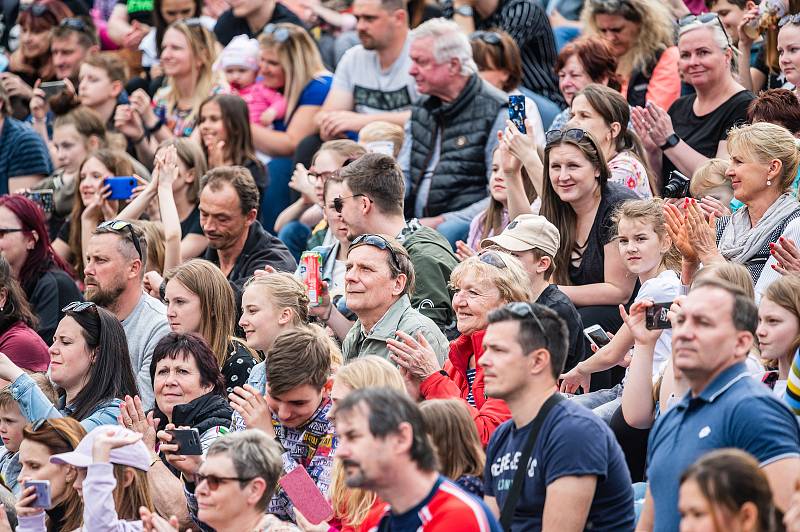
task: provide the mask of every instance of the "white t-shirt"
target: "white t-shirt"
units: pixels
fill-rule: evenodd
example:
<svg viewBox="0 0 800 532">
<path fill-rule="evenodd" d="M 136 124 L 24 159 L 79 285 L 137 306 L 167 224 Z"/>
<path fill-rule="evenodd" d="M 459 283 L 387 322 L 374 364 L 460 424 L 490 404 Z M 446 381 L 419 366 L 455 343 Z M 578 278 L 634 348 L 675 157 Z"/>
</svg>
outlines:
<svg viewBox="0 0 800 532">
<path fill-rule="evenodd" d="M 644 282 L 641 286 L 635 300 L 637 302 L 647 298 L 651 299 L 657 303 L 672 302 L 679 294 L 680 280 L 676 272 L 672 270 L 666 270 L 657 276 Z M 665 364 L 671 357 L 671 349 L 672 329 L 664 329 L 656 344 L 653 359 L 653 367 L 652 372 L 654 380 L 660 375 Z"/>
<path fill-rule="evenodd" d="M 771 267 L 778 263 L 774 256 L 770 256 L 765 265 L 755 285 L 755 295 L 756 303 L 760 304 L 761 297 L 763 296 L 770 284 L 780 278 L 781 274 L 776 271 Z M 800 244 L 800 218 L 796 218 L 788 223 L 781 235 L 785 238 L 790 238 L 796 243 Z"/>
</svg>

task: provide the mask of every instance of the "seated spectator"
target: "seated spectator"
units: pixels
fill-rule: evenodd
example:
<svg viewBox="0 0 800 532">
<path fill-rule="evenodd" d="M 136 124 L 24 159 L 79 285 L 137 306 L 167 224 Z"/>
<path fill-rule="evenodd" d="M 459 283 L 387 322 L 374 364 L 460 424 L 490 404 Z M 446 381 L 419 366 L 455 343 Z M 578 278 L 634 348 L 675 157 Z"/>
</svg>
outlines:
<svg viewBox="0 0 800 532">
<path fill-rule="evenodd" d="M 389 340 L 402 333 L 415 339 L 432 349 L 439 364 L 445 362 L 448 344 L 446 338 L 431 319 L 426 317 L 412 307 L 408 293 L 414 290 L 415 270 L 407 252 L 400 244 L 391 241 L 380 235 L 365 234 L 354 239 L 348 251 L 345 278 L 345 295 L 347 306 L 358 318 L 342 342 L 342 353 L 345 361 L 369 355 L 375 355 L 390 358 Z M 328 320 L 330 316 L 322 316 L 323 323 Z M 328 303 L 328 312 L 333 310 L 332 304 Z"/>
<path fill-rule="evenodd" d="M 794 53 L 787 53 L 800 43 L 800 20 L 796 17 L 790 15 L 779 21 L 784 23 L 779 29 L 777 40 L 777 50 L 779 54 L 779 64 L 781 72 L 787 82 L 796 88 L 800 82 L 800 70 L 797 66 L 800 62 Z"/>
<path fill-rule="evenodd" d="M 455 318 L 450 301 L 451 297 L 448 287 L 451 272 L 458 262 L 448 243 L 441 234 L 413 219 L 406 221 L 403 212 L 405 186 L 402 172 L 392 157 L 380 154 L 366 154 L 339 172 L 344 182 L 340 198 L 334 199 L 335 211 L 342 213 L 342 220 L 347 228 L 347 239 L 354 240 L 357 236 L 368 233 L 392 236 L 401 243 L 408 253 L 415 270 L 419 272 L 411 300 L 412 306 L 431 319 L 447 334 L 452 331 Z M 333 315 L 338 313 L 334 308 Z"/>
<path fill-rule="evenodd" d="M 796 138 L 800 136 L 800 103 L 797 96 L 793 91 L 786 89 L 772 89 L 760 93 L 756 99 L 752 100 L 748 107 L 747 118 L 747 123 L 767 122 L 782 126 L 791 132 Z M 796 195 L 800 184 L 800 175 L 795 178 L 792 187 L 792 193 Z"/>
<path fill-rule="evenodd" d="M 523 67 L 519 49 L 516 43 L 509 34 L 503 31 L 477 31 L 469 36 L 473 58 L 477 66 L 479 74 L 483 80 L 509 95 L 523 95 L 522 86 Z M 537 145 L 544 145 L 545 141 L 543 121 L 536 101 L 526 94 L 525 99 L 525 112 L 531 128 L 530 134 L 534 139 Z"/>
<path fill-rule="evenodd" d="M 136 384 L 127 351 L 124 331 L 114 315 L 90 302 L 76 302 L 65 307 L 66 316 L 59 323 L 54 342 L 50 349 L 51 361 L 49 372 L 51 380 L 60 390 L 58 402 L 52 403 L 31 377 L 4 355 L 0 355 L 0 379 L 11 382 L 13 397 L 20 404 L 20 409 L 29 421 L 66 416 L 73 417 L 89 430 L 99 425 L 116 423 L 120 404 L 125 395 L 136 395 Z"/>
<path fill-rule="evenodd" d="M 74 450 L 52 455 L 49 460 L 53 464 L 71 466 L 76 470 L 76 481 L 72 484 L 83 502 L 82 531 L 105 529 L 140 529 L 139 512 L 140 508 L 152 509 L 152 505 L 147 475 L 150 459 L 148 450 L 137 433 L 119 426 L 105 425 L 95 428 L 85 436 Z M 45 511 L 40 511 L 31 515 L 26 515 L 23 520 L 26 530 L 45 530 Z M 19 504 L 26 503 L 24 498 Z"/>
<path fill-rule="evenodd" d="M 31 188 L 43 178 L 51 174 L 53 170 L 47 147 L 43 140 L 35 131 L 11 116 L 12 112 L 10 97 L 11 93 L 5 86 L 10 83 L 0 76 L 0 194 L 5 194 Z M 11 84 L 18 83 L 12 80 Z"/>
<path fill-rule="evenodd" d="M 485 454 L 469 411 L 462 401 L 451 399 L 436 399 L 420 403 L 420 409 L 427 431 L 437 452 L 440 472 L 465 491 L 474 495 L 478 498 L 483 499 L 483 471 L 485 460 Z"/>
<path fill-rule="evenodd" d="M 0 255 L 0 352 L 4 353 L 17 365 L 28 371 L 41 372 L 46 372 L 50 363 L 50 356 L 48 352 L 48 345 L 36 332 L 38 319 L 33 312 L 21 287 L 16 279 L 12 276 L 12 272 L 7 260 Z"/>
<path fill-rule="evenodd" d="M 641 284 L 634 302 L 646 300 L 656 303 L 672 302 L 679 295 L 680 280 L 676 271 L 679 267 L 678 255 L 667 232 L 661 200 L 629 200 L 619 206 L 612 219 L 616 227 L 616 237 L 620 255 L 630 276 L 636 276 Z M 597 352 L 567 373 L 561 375 L 561 390 L 575 394 L 579 385 L 585 393 L 572 399 L 590 410 L 609 423 L 612 416 L 621 403 L 623 384 L 616 384 L 610 389 L 597 389 L 590 393 L 590 381 L 592 374 L 607 370 L 618 365 L 623 365 L 634 339 L 628 327 L 623 324 L 606 346 L 598 346 Z M 662 373 L 672 354 L 672 329 L 664 329 L 658 339 L 652 359 L 652 376 L 655 381 Z"/>
<path fill-rule="evenodd" d="M 222 166 L 242 166 L 252 174 L 262 198 L 268 183 L 266 169 L 256 156 L 252 141 L 247 105 L 240 96 L 225 94 L 218 94 L 208 98 L 200 105 L 198 113 L 198 127 L 204 152 L 210 169 Z"/>
<path fill-rule="evenodd" d="M 484 339 L 485 351 L 480 363 L 485 375 L 485 393 L 495 401 L 505 400 L 513 418 L 498 427 L 488 446 L 484 478 L 487 502 L 496 514 L 504 513 L 503 524 L 510 530 L 579 530 L 588 526 L 611 530 L 632 530 L 635 522 L 630 476 L 621 450 L 608 426 L 585 409 L 571 401 L 564 401 L 554 387 L 563 367 L 567 347 L 566 326 L 554 312 L 538 304 L 514 303 L 492 311 Z M 506 508 L 507 500 L 514 490 L 516 471 L 521 464 L 535 464 L 534 482 L 526 482 L 522 485 L 519 499 L 513 508 Z M 534 447 L 526 445 L 533 430 L 539 431 Z"/>
<path fill-rule="evenodd" d="M 791 275 L 779 278 L 767 288 L 758 306 L 758 325 L 756 332 L 761 359 L 769 362 L 773 367 L 777 364 L 777 370 L 768 371 L 762 377 L 762 382 L 768 385 L 779 398 L 784 398 L 786 391 L 787 381 L 795 353 L 800 346 L 800 277 Z"/>
<path fill-rule="evenodd" d="M 589 84 L 574 96 L 571 107 L 572 117 L 565 128 L 577 127 L 589 132 L 597 140 L 606 160 L 611 175 L 610 181 L 627 187 L 632 190 L 641 198 L 649 198 L 662 189 L 661 183 L 648 173 L 647 165 L 647 155 L 636 133 L 629 127 L 630 119 L 630 106 L 616 90 L 597 84 Z"/>
<path fill-rule="evenodd" d="M 557 54 L 552 28 L 541 3 L 530 0 L 516 0 L 512 2 L 496 3 L 484 0 L 470 0 L 465 2 L 455 1 L 444 3 L 444 17 L 453 19 L 465 34 L 470 35 L 477 30 L 483 31 L 502 30 L 513 38 L 521 52 L 522 66 L 522 85 L 535 93 L 545 97 L 559 106 L 563 104 L 553 68 Z"/>
<path fill-rule="evenodd" d="M 377 121 L 373 121 L 362 128 L 359 132 L 358 142 L 369 152 L 382 153 L 397 158 L 402 148 L 405 136 L 403 127 L 389 122 Z"/>
<path fill-rule="evenodd" d="M 249 122 L 253 124 L 258 124 L 268 127 L 276 120 L 285 118 L 286 102 L 282 95 L 257 81 L 259 66 L 260 53 L 258 41 L 240 34 L 232 40 L 221 53 L 217 61 L 218 67 L 225 72 L 226 79 L 231 88 L 232 93 L 241 97 L 247 105 Z"/>
<path fill-rule="evenodd" d="M 645 0 L 630 0 L 623 3 L 589 2 L 580 16 L 588 35 L 603 38 L 608 44 L 613 55 L 618 58 L 617 72 L 622 86 L 620 90 L 630 105 L 644 107 L 648 102 L 667 110 L 681 94 L 681 79 L 678 75 L 679 52 L 674 43 L 674 19 L 667 4 Z"/>
<path fill-rule="evenodd" d="M 296 15 L 281 3 L 276 1 L 245 0 L 221 14 L 214 28 L 215 37 L 223 46 L 227 46 L 235 36 L 245 35 L 251 38 L 258 38 L 269 24 L 289 23 L 302 27 L 302 23 Z"/>
<path fill-rule="evenodd" d="M 229 396 L 235 413 L 232 429 L 238 431 L 253 428 L 260 429 L 283 447 L 283 469 L 285 474 L 296 467 L 304 467 L 324 496 L 328 495 L 333 467 L 333 458 L 338 440 L 332 422 L 328 417 L 332 405 L 325 388 L 329 381 L 332 355 L 335 345 L 319 327 L 304 327 L 280 334 L 267 353 L 266 380 L 266 393 L 263 395 L 253 387 L 238 388 Z M 281 488 L 270 500 L 268 512 L 284 520 L 294 519 L 293 506 L 285 492 Z"/>
<path fill-rule="evenodd" d="M 12 276 L 19 282 L 38 321 L 36 331 L 48 345 L 53 341 L 53 335 L 59 322 L 64 316 L 62 309 L 70 302 L 82 299 L 74 278 L 73 270 L 62 258 L 57 255 L 51 245 L 43 212 L 37 204 L 21 195 L 0 196 L 0 224 L 5 234 L 0 242 L 0 250 L 8 262 Z"/>
<path fill-rule="evenodd" d="M 0 456 L 0 478 L 5 486 L 18 498 L 21 494 L 23 487 L 18 481 L 21 465 L 19 458 L 19 450 L 23 437 L 23 430 L 28 423 L 27 419 L 20 409 L 19 405 L 14 399 L 11 384 L 0 389 L 0 438 L 2 438 L 3 446 Z M 31 378 L 51 402 L 56 402 L 57 398 L 55 389 L 47 376 L 43 373 L 31 373 Z"/>
<path fill-rule="evenodd" d="M 352 392 L 339 402 L 336 409 L 336 430 L 342 440 L 336 456 L 346 464 L 345 479 L 348 487 L 370 490 L 386 503 L 377 512 L 370 512 L 361 526 L 361 530 L 382 529 L 455 529 L 466 532 L 499 531 L 496 520 L 483 502 L 469 495 L 437 472 L 438 462 L 435 450 L 430 438 L 426 433 L 423 417 L 415 403 L 402 392 L 384 388 L 368 388 Z"/>
<path fill-rule="evenodd" d="M 482 208 L 478 203 L 487 196 L 486 186 L 491 173 L 491 158 L 496 142 L 496 132 L 503 129 L 507 118 L 507 97 L 479 77 L 469 42 L 454 22 L 437 19 L 422 24 L 412 32 L 410 50 L 412 65 L 410 72 L 417 82 L 417 88 L 423 96 L 412 106 L 412 116 L 406 126 L 406 143 L 398 160 L 405 175 L 407 185 L 405 210 L 406 216 L 422 218 L 423 225 L 437 228 L 445 222 L 454 222 L 440 229 L 451 242 L 464 238 L 472 217 Z M 425 74 L 430 68 L 440 73 L 435 76 Z M 436 128 L 437 121 L 442 121 L 443 126 Z M 470 206 L 468 213 L 458 212 Z"/>
<path fill-rule="evenodd" d="M 461 335 L 450 344 L 449 360 L 445 363 L 443 372 L 434 353 L 427 344 L 404 334 L 398 334 L 398 340 L 388 340 L 387 344 L 392 354 L 390 358 L 408 373 L 407 379 L 419 388 L 419 394 L 426 399 L 443 398 L 458 398 L 467 404 L 483 445 L 487 444 L 494 430 L 509 417 L 508 406 L 501 400 L 488 398 L 484 391 L 484 376 L 480 360 L 484 350 L 484 337 L 490 311 L 510 302 L 531 300 L 530 284 L 525 271 L 519 261 L 506 253 L 488 250 L 477 256 L 467 259 L 454 269 L 451 278 L 451 284 L 455 289 L 453 305 L 457 318 L 457 327 Z"/>
<path fill-rule="evenodd" d="M 295 529 L 272 515 L 264 515 L 268 510 L 268 504 L 277 488 L 279 479 L 282 475 L 282 449 L 279 444 L 260 431 L 253 430 L 230 435 L 220 439 L 209 449 L 205 460 L 194 477 L 192 485 L 195 492 L 190 496 L 189 503 L 201 522 L 219 532 L 236 532 L 244 530 L 291 530 Z M 157 513 L 143 510 L 141 516 L 145 529 L 167 532 L 178 532 L 171 525 L 175 522 L 174 518 L 169 523 Z"/>
<path fill-rule="evenodd" d="M 780 517 L 773 503 L 772 491 L 768 479 L 752 456 L 736 449 L 722 449 L 706 454 L 688 468 L 681 476 L 679 507 L 682 528 L 708 526 L 719 527 L 729 530 L 750 528 L 754 530 L 779 530 Z"/>
<path fill-rule="evenodd" d="M 728 158 L 727 143 L 728 131 L 735 125 L 745 122 L 747 105 L 755 96 L 740 85 L 733 73 L 735 62 L 734 51 L 721 22 L 716 17 L 706 22 L 689 16 L 680 28 L 678 46 L 680 53 L 687 57 L 695 57 L 702 50 L 710 50 L 712 55 L 703 63 L 709 66 L 695 70 L 691 61 L 680 61 L 679 68 L 682 80 L 694 88 L 694 94 L 683 96 L 667 106 L 652 102 L 648 109 L 643 108 L 643 103 L 639 102 L 632 112 L 632 121 L 648 153 L 651 171 L 665 182 L 671 171 L 676 169 L 689 177 L 709 158 Z M 672 39 L 673 30 L 671 23 L 668 31 Z"/>
<path fill-rule="evenodd" d="M 792 492 L 791 487 L 800 474 L 800 430 L 794 415 L 764 385 L 746 377 L 747 369 L 743 362 L 753 344 L 757 323 L 757 311 L 754 302 L 731 284 L 707 279 L 697 283 L 681 303 L 673 319 L 673 362 L 689 385 L 689 393 L 676 405 L 658 418 L 650 434 L 647 457 L 649 485 L 638 528 L 659 530 L 674 529 L 679 525 L 678 500 L 681 472 L 702 455 L 714 449 L 731 447 L 753 453 L 773 489 L 773 499 L 778 509 L 787 510 Z M 635 347 L 652 344 L 654 334 L 643 326 L 646 303 L 642 302 L 631 307 L 631 317 L 626 319 L 635 339 Z M 700 433 L 712 437 L 697 438 Z"/>
<path fill-rule="evenodd" d="M 129 77 L 125 63 L 115 55 L 108 53 L 100 53 L 89 56 L 80 64 L 79 71 L 78 97 L 81 105 L 96 112 L 106 126 L 108 131 L 116 131 L 115 124 L 115 112 L 120 102 L 120 96 L 124 90 L 125 83 Z M 124 134 L 124 130 L 119 132 Z"/>
<path fill-rule="evenodd" d="M 162 71 L 160 64 L 160 56 L 164 35 L 169 25 L 179 20 L 198 19 L 208 29 L 213 31 L 216 21 L 216 17 L 207 16 L 204 9 L 205 4 L 197 0 L 193 0 L 191 4 L 182 0 L 153 0 L 152 13 L 152 26 L 149 32 L 144 36 L 139 44 L 138 48 L 142 53 L 141 66 L 149 70 L 150 78 L 156 78 Z M 138 30 L 135 34 L 137 38 L 141 34 Z"/>
<path fill-rule="evenodd" d="M 126 335 L 131 366 L 135 375 L 139 395 L 148 409 L 153 405 L 152 379 L 149 372 L 154 348 L 161 338 L 169 332 L 165 305 L 142 291 L 142 280 L 144 273 L 144 263 L 147 256 L 147 244 L 140 229 L 128 221 L 110 220 L 98 226 L 88 240 L 85 273 L 85 295 L 88 300 L 112 312 L 121 323 Z"/>
<path fill-rule="evenodd" d="M 51 34 L 50 51 L 54 76 L 57 80 L 70 79 L 73 84 L 77 86 L 79 70 L 81 65 L 86 59 L 100 50 L 100 43 L 96 28 L 89 17 L 71 17 L 60 19 L 58 26 L 52 27 Z"/>
<path fill-rule="evenodd" d="M 22 484 L 28 480 L 50 481 L 51 508 L 45 510 L 45 521 L 50 530 L 76 530 L 82 525 L 83 503 L 74 485 L 77 480 L 77 471 L 69 465 L 50 462 L 50 457 L 57 454 L 74 451 L 87 432 L 75 419 L 64 418 L 62 419 L 42 419 L 35 424 L 26 426 L 23 430 L 23 440 L 20 446 L 19 458 L 22 465 L 18 480 Z M 34 502 L 35 487 L 29 487 L 22 492 L 23 498 L 28 504 L 22 505 L 18 503 L 17 511 L 20 522 L 19 530 L 24 530 L 26 513 L 38 513 L 39 509 L 32 508 L 27 505 Z M 32 520 L 39 522 L 40 518 L 37 514 Z"/>
<path fill-rule="evenodd" d="M 517 258 L 525 269 L 529 279 L 532 295 L 530 301 L 546 306 L 557 313 L 567 323 L 569 342 L 564 371 L 569 371 L 585 358 L 585 342 L 583 334 L 583 323 L 579 314 L 572 302 L 551 280 L 555 269 L 554 258 L 560 246 L 560 236 L 555 226 L 541 216 L 526 214 L 519 216 L 498 235 L 481 241 L 481 249 L 492 249 L 496 247 Z"/>
<path fill-rule="evenodd" d="M 598 36 L 580 38 L 565 45 L 560 51 L 554 67 L 559 79 L 559 89 L 568 106 L 550 124 L 546 131 L 563 129 L 572 116 L 570 107 L 574 96 L 590 83 L 598 83 L 618 91 L 622 88 L 617 72 L 617 58 L 606 41 Z"/>
<path fill-rule="evenodd" d="M 689 191 L 692 198 L 698 198 L 700 207 L 706 215 L 713 215 L 718 218 L 729 215 L 734 202 L 739 203 L 735 199 L 731 180 L 726 176 L 730 161 L 723 159 L 712 158 L 698 168 L 691 178 Z"/>
</svg>

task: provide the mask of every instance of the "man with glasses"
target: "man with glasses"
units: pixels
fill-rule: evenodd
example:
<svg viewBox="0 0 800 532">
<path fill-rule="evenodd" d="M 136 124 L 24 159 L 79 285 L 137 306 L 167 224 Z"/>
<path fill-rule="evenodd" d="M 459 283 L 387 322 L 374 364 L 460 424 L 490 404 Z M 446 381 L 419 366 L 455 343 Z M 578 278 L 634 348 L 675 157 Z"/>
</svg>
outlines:
<svg viewBox="0 0 800 532">
<path fill-rule="evenodd" d="M 60 24 L 52 29 L 50 50 L 56 79 L 70 79 L 76 88 L 78 84 L 79 67 L 86 57 L 100 50 L 99 39 L 96 29 L 89 19 L 79 18 L 67 18 L 62 20 Z"/>
<path fill-rule="evenodd" d="M 440 366 L 447 359 L 449 346 L 446 338 L 433 321 L 413 308 L 408 294 L 413 288 L 415 281 L 415 271 L 408 254 L 402 246 L 379 235 L 367 234 L 360 236 L 353 241 L 348 253 L 345 278 L 345 295 L 348 307 L 359 318 L 342 342 L 342 351 L 345 361 L 372 354 L 389 359 L 389 352 L 386 344 L 387 340 L 395 338 L 399 331 L 416 339 L 422 339 L 435 350 Z"/>
<path fill-rule="evenodd" d="M 226 46 L 236 35 L 246 35 L 250 38 L 257 38 L 262 31 L 268 24 L 289 23 L 304 27 L 303 22 L 290 10 L 281 3 L 274 0 L 231 0 L 227 3 L 232 7 L 220 15 L 214 28 L 214 33 L 222 46 Z"/>
<path fill-rule="evenodd" d="M 487 503 L 500 518 L 505 530 L 518 531 L 554 530 L 575 531 L 591 528 L 599 530 L 632 531 L 635 523 L 630 476 L 623 453 L 610 428 L 590 411 L 570 401 L 566 401 L 556 392 L 556 382 L 563 368 L 567 350 L 567 330 L 563 321 L 555 312 L 541 305 L 529 303 L 511 303 L 489 314 L 489 324 L 484 339 L 484 352 L 478 363 L 483 368 L 485 391 L 488 396 L 505 400 L 513 418 L 498 427 L 488 444 L 484 478 Z"/>
<path fill-rule="evenodd" d="M 136 377 L 139 394 L 145 409 L 152 408 L 154 400 L 153 387 L 150 375 L 150 363 L 155 346 L 161 338 L 170 332 L 165 305 L 142 290 L 142 283 L 147 255 L 147 243 L 141 230 L 128 221 L 113 220 L 102 223 L 96 228 L 87 245 L 86 262 L 84 273 L 85 292 L 86 298 L 116 315 L 125 330 L 133 372 Z"/>
</svg>

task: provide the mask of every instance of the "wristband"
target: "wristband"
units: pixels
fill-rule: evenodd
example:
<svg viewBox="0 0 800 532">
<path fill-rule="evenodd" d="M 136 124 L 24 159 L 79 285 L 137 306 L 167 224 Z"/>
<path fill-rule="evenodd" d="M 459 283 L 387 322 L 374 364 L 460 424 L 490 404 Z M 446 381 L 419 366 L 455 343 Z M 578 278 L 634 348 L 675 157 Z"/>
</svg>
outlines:
<svg viewBox="0 0 800 532">
<path fill-rule="evenodd" d="M 141 137 L 135 140 L 132 140 L 132 141 L 134 145 L 138 145 L 147 137 L 147 133 L 143 133 Z"/>
<path fill-rule="evenodd" d="M 154 133 L 162 127 L 166 123 L 164 118 L 160 117 L 158 121 L 156 122 L 154 126 L 150 127 L 145 126 L 147 131 L 147 134 L 152 134 Z"/>
<path fill-rule="evenodd" d="M 159 287 L 159 295 L 162 302 L 166 301 L 165 295 L 165 291 L 167 283 L 166 279 L 161 281 L 162 282 Z"/>
</svg>

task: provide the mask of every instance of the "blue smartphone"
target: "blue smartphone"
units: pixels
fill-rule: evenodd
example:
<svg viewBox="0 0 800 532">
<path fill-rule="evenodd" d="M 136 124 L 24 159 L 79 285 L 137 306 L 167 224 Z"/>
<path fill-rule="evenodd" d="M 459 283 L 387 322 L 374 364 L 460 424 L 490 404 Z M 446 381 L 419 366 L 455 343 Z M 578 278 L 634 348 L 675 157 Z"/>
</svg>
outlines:
<svg viewBox="0 0 800 532">
<path fill-rule="evenodd" d="M 508 112 L 509 118 L 519 131 L 524 134 L 526 133 L 525 122 L 526 117 L 525 104 L 525 95 L 510 95 L 508 98 Z"/>
<path fill-rule="evenodd" d="M 137 179 L 132 176 L 115 176 L 104 179 L 104 186 L 107 185 L 111 187 L 111 195 L 108 199 L 115 200 L 126 200 L 131 198 L 133 191 L 138 185 Z"/>
<path fill-rule="evenodd" d="M 35 491 L 36 497 L 30 506 L 36 508 L 50 509 L 51 505 L 51 489 L 49 480 L 29 480 L 24 482 L 24 488 L 34 487 Z"/>
</svg>

